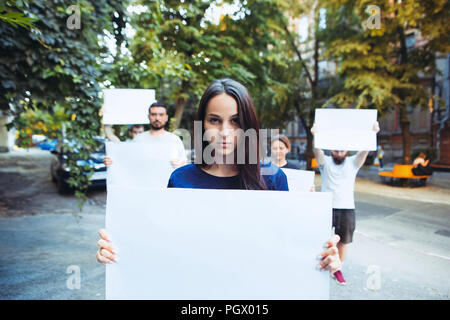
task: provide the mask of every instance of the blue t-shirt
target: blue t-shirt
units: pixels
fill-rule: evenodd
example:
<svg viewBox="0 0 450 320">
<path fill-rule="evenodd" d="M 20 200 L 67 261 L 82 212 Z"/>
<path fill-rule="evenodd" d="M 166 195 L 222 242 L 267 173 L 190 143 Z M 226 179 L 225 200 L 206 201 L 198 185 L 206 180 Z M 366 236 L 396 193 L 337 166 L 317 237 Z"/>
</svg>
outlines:
<svg viewBox="0 0 450 320">
<path fill-rule="evenodd" d="M 239 176 L 227 177 L 218 177 L 207 173 L 194 164 L 187 164 L 175 170 L 171 175 L 168 184 L 168 188 L 184 188 L 207 189 L 242 189 Z M 268 190 L 273 190 L 288 191 L 288 185 L 286 176 L 283 171 L 271 163 L 269 170 L 271 174 L 267 175 L 263 175 L 263 178 Z M 263 167 L 267 169 L 267 165 Z"/>
</svg>

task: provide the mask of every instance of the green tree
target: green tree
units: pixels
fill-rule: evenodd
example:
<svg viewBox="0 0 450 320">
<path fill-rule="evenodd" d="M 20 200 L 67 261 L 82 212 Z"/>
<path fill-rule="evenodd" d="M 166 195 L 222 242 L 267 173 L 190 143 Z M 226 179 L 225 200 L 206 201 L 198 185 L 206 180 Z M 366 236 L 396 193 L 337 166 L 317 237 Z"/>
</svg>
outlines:
<svg viewBox="0 0 450 320">
<path fill-rule="evenodd" d="M 84 147 L 75 155 L 79 158 L 87 158 L 91 149 L 95 147 L 94 136 L 99 135 L 100 125 L 99 111 L 101 106 L 99 95 L 100 90 L 102 57 L 108 56 L 108 48 L 104 45 L 99 45 L 99 41 L 104 35 L 104 30 L 109 30 L 113 35 L 115 27 L 111 18 L 120 6 L 122 2 L 114 0 L 92 1 L 78 1 L 75 10 L 68 10 L 74 2 L 65 0 L 48 1 L 17 2 L 15 7 L 25 16 L 34 18 L 36 21 L 31 29 L 18 28 L 6 22 L 0 21 L 0 49 L 2 53 L 0 63 L 0 109 L 6 113 L 14 114 L 16 120 L 10 125 L 15 125 L 20 131 L 22 122 L 17 121 L 23 112 L 34 108 L 54 114 L 56 105 L 64 108 L 65 112 L 70 118 L 65 127 L 65 135 L 79 142 Z M 84 199 L 85 190 L 89 184 L 89 180 L 76 165 L 76 159 L 69 158 L 68 164 L 71 168 L 71 177 L 69 183 L 78 190 L 76 194 Z M 80 29 L 68 28 L 68 18 L 79 13 Z"/>
<path fill-rule="evenodd" d="M 142 0 L 137 3 L 145 7 L 145 11 L 137 15 L 135 20 L 132 24 L 137 29 L 131 48 L 136 63 L 145 64 L 159 80 L 159 96 L 170 101 L 174 101 L 175 108 L 174 117 L 174 128 L 179 127 L 186 109 L 192 115 L 199 98 L 208 84 L 216 78 L 230 77 L 243 82 L 253 77 L 240 63 L 240 52 L 236 48 L 236 38 L 230 37 L 228 33 L 219 26 L 207 19 L 206 12 L 216 1 L 205 1 L 201 0 L 187 1 L 165 0 Z"/>
<path fill-rule="evenodd" d="M 29 28 L 34 27 L 33 22 L 37 20 L 36 18 L 26 16 L 23 12 L 20 12 L 23 6 L 22 0 L 17 1 L 11 0 L 6 2 L 4 1 L 0 2 L 0 21 L 8 23 L 15 27 L 18 26 L 25 28 Z"/>
<path fill-rule="evenodd" d="M 16 142 L 18 146 L 27 148 L 32 146 L 32 135 L 44 135 L 48 138 L 53 139 L 57 139 L 62 131 L 64 124 L 69 121 L 69 116 L 65 113 L 65 109 L 60 105 L 56 104 L 51 113 L 47 111 L 32 107 L 26 107 L 22 112 L 16 121 L 16 125 L 18 129 L 16 134 L 18 138 Z"/>
<path fill-rule="evenodd" d="M 396 1 L 383 0 L 371 1 L 323 0 L 322 4 L 328 7 L 328 18 L 338 36 L 329 38 L 328 58 L 336 60 L 339 65 L 338 71 L 344 82 L 344 89 L 327 102 L 344 107 L 367 108 L 377 108 L 382 114 L 395 109 L 399 110 L 403 144 L 403 163 L 410 163 L 411 148 L 410 123 L 408 108 L 416 106 L 427 107 L 431 93 L 421 79 L 421 75 L 428 76 L 436 73 L 435 56 L 437 52 L 446 53 L 450 52 L 449 24 L 450 2 L 443 0 L 417 1 L 410 0 Z M 419 30 L 423 41 L 421 45 L 407 46 L 407 34 L 415 30 Z M 380 28 L 376 27 L 367 9 L 375 4 L 380 10 Z"/>
<path fill-rule="evenodd" d="M 290 19 L 295 19 L 300 17 L 304 17 L 308 19 L 308 28 L 305 41 L 300 42 L 300 35 L 287 24 L 285 20 L 280 20 L 289 49 L 296 57 L 295 62 L 301 66 L 300 78 L 297 82 L 297 95 L 292 102 L 297 114 L 298 115 L 305 130 L 307 139 L 306 152 L 307 168 L 311 169 L 313 156 L 313 136 L 310 130 L 314 124 L 315 110 L 321 107 L 330 95 L 332 90 L 336 90 L 336 84 L 333 78 L 320 78 L 319 69 L 319 63 L 324 60 L 322 53 L 324 52 L 325 46 L 325 39 L 330 31 L 327 27 L 321 9 L 324 9 L 317 0 L 311 0 L 302 2 L 294 1 L 290 5 L 296 10 L 291 10 L 289 15 Z"/>
<path fill-rule="evenodd" d="M 301 2 L 294 0 L 254 0 L 245 2 L 244 10 L 247 14 L 234 27 L 240 31 L 239 39 L 248 39 L 249 43 L 240 41 L 247 49 L 241 48 L 250 59 L 251 63 L 248 70 L 256 75 L 256 80 L 252 87 L 255 93 L 259 113 L 264 126 L 282 126 L 298 117 L 306 131 L 307 141 L 306 155 L 308 168 L 310 168 L 313 155 L 313 137 L 310 130 L 314 122 L 315 109 L 321 107 L 336 87 L 333 79 L 320 78 L 319 71 L 319 63 L 323 58 L 325 30 L 318 1 L 310 0 Z M 307 38 L 302 40 L 298 31 L 294 26 L 294 21 L 303 16 L 309 16 Z"/>
</svg>

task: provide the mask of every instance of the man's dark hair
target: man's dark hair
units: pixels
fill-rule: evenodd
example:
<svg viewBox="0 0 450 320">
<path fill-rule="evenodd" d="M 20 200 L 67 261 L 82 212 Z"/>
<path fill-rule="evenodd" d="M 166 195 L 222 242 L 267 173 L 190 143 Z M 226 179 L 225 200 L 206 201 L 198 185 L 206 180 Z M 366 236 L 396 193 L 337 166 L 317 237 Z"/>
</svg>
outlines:
<svg viewBox="0 0 450 320">
<path fill-rule="evenodd" d="M 167 105 L 161 102 L 157 101 L 153 103 L 152 103 L 149 108 L 149 112 L 150 114 L 150 109 L 153 107 L 161 107 L 165 108 L 167 114 L 168 109 Z"/>
</svg>

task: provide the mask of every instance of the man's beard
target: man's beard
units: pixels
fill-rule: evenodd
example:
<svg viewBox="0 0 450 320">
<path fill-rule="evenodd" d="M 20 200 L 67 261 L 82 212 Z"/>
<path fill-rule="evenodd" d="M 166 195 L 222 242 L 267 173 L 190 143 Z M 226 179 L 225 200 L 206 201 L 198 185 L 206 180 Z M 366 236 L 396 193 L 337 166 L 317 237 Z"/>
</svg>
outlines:
<svg viewBox="0 0 450 320">
<path fill-rule="evenodd" d="M 165 124 L 161 124 L 158 126 L 159 125 L 155 125 L 151 123 L 150 124 L 150 128 L 153 130 L 159 130 L 163 128 L 164 128 Z"/>
<path fill-rule="evenodd" d="M 341 158 L 337 158 L 333 157 L 332 158 L 335 164 L 339 165 L 343 163 L 344 162 L 346 157 Z"/>
</svg>

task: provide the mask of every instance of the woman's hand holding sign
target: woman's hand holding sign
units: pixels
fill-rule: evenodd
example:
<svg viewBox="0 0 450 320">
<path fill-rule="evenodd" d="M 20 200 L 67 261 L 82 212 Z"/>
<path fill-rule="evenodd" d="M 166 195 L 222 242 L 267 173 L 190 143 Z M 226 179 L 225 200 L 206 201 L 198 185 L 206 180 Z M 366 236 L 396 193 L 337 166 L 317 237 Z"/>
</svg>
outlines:
<svg viewBox="0 0 450 320">
<path fill-rule="evenodd" d="M 325 246 L 326 250 L 323 251 L 318 257 L 319 260 L 321 260 L 317 267 L 318 269 L 323 270 L 329 270 L 332 275 L 341 268 L 342 263 L 340 259 L 337 244 L 341 238 L 335 234 L 326 242 Z"/>
<path fill-rule="evenodd" d="M 110 240 L 110 238 L 105 229 L 99 229 L 99 234 L 101 238 L 97 243 L 100 248 L 99 249 L 96 254 L 96 257 L 98 262 L 103 264 L 104 266 L 107 263 L 113 262 L 117 262 L 117 250 L 112 244 Z"/>
<path fill-rule="evenodd" d="M 341 267 L 342 263 L 339 257 L 337 245 L 340 239 L 338 235 L 334 235 L 325 243 L 324 247 L 327 248 L 319 254 L 317 258 L 321 261 L 316 267 L 322 271 L 328 270 L 332 273 L 336 272 Z M 101 238 L 98 242 L 99 249 L 96 255 L 98 262 L 106 265 L 107 263 L 116 262 L 118 261 L 117 253 L 118 249 L 113 246 L 109 236 L 105 229 L 100 229 L 98 232 Z"/>
</svg>

